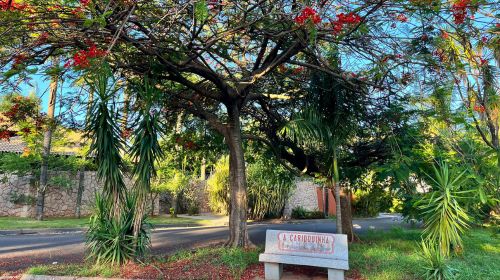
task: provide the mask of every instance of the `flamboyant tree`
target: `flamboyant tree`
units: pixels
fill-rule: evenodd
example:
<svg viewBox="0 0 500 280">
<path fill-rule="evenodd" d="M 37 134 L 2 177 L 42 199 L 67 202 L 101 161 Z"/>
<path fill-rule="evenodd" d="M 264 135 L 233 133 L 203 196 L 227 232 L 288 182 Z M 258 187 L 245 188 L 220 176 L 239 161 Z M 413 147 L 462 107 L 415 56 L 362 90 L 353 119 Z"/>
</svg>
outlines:
<svg viewBox="0 0 500 280">
<path fill-rule="evenodd" d="M 246 246 L 249 242 L 246 228 L 247 202 L 242 130 L 246 124 L 240 118 L 248 107 L 269 116 L 290 114 L 275 109 L 268 100 L 291 104 L 303 97 L 292 91 L 274 93 L 273 83 L 282 83 L 268 78 L 277 71 L 283 71 L 288 79 L 305 69 L 314 69 L 342 79 L 347 83 L 364 83 L 374 96 L 395 95 L 414 79 L 423 78 L 422 71 L 435 62 L 429 59 L 428 45 L 438 28 L 459 28 L 463 25 L 478 25 L 472 18 L 473 12 L 486 10 L 484 25 L 492 23 L 493 0 L 475 3 L 464 0 L 454 4 L 423 0 L 395 2 L 389 1 L 366 1 L 348 4 L 338 1 L 167 1 L 138 1 L 120 0 L 98 1 L 84 0 L 76 1 L 26 1 L 2 0 L 0 7 L 1 12 L 0 66 L 5 72 L 4 84 L 15 86 L 34 70 L 33 65 L 43 65 L 50 56 L 67 56 L 66 71 L 78 71 L 90 66 L 89 60 L 98 58 L 107 60 L 113 69 L 128 78 L 146 75 L 154 77 L 163 99 L 165 111 L 181 110 L 205 120 L 214 129 L 225 137 L 230 156 L 231 207 L 230 212 L 230 246 Z M 311 166 L 309 161 L 298 163 L 305 155 L 296 149 L 297 153 L 283 155 L 300 166 Z M 341 68 L 325 59 L 331 51 L 338 53 Z M 294 65 L 293 73 L 285 68 Z"/>
</svg>

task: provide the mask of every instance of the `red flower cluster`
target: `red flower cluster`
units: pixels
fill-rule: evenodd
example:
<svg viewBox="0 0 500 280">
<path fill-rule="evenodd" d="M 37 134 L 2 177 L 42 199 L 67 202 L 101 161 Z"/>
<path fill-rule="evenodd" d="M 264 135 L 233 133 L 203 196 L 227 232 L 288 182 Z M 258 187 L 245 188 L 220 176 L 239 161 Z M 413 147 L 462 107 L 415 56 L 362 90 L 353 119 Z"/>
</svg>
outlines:
<svg viewBox="0 0 500 280">
<path fill-rule="evenodd" d="M 303 24 L 309 19 L 315 24 L 317 24 L 321 22 L 322 20 L 321 18 L 313 8 L 309 7 L 305 7 L 302 11 L 301 14 L 296 17 L 295 20 L 296 23 L 301 25 Z"/>
<path fill-rule="evenodd" d="M 12 137 L 12 133 L 8 130 L 0 130 L 0 140 L 4 140 L 8 141 Z"/>
<path fill-rule="evenodd" d="M 448 39 L 449 37 L 449 35 L 446 31 L 442 30 L 441 33 L 441 37 L 444 39 Z"/>
<path fill-rule="evenodd" d="M 107 52 L 103 50 L 97 48 L 95 44 L 91 44 L 88 50 L 81 50 L 75 53 L 72 60 L 67 61 L 64 66 L 67 68 L 70 67 L 82 68 L 81 69 L 90 67 L 90 65 L 91 59 L 95 59 L 96 58 L 106 56 Z"/>
<path fill-rule="evenodd" d="M 397 20 L 403 22 L 407 22 L 408 20 L 408 18 L 403 14 L 398 14 L 396 17 Z"/>
<path fill-rule="evenodd" d="M 86 6 L 90 4 L 91 0 L 80 0 L 80 4 L 83 6 Z"/>
<path fill-rule="evenodd" d="M 16 3 L 16 0 L 11 0 L 13 1 L 7 0 L 0 0 L 0 11 L 21 11 L 25 10 L 28 6 L 29 5 Z"/>
<path fill-rule="evenodd" d="M 470 5 L 470 0 L 458 0 L 458 2 L 455 2 L 452 6 L 452 12 L 454 19 L 455 24 L 462 24 L 464 21 L 467 15 L 467 10 L 469 3 Z"/>
<path fill-rule="evenodd" d="M 474 107 L 474 111 L 481 113 L 485 112 L 485 107 L 482 105 L 478 105 L 477 103 Z"/>
<path fill-rule="evenodd" d="M 14 56 L 13 67 L 15 67 L 20 64 L 26 60 L 26 55 L 22 54 L 17 54 L 19 55 Z"/>
<path fill-rule="evenodd" d="M 341 13 L 337 15 L 337 19 L 333 23 L 333 30 L 335 34 L 339 34 L 341 32 L 345 25 L 348 25 L 359 24 L 362 20 L 360 16 L 352 12 L 348 14 Z"/>
</svg>

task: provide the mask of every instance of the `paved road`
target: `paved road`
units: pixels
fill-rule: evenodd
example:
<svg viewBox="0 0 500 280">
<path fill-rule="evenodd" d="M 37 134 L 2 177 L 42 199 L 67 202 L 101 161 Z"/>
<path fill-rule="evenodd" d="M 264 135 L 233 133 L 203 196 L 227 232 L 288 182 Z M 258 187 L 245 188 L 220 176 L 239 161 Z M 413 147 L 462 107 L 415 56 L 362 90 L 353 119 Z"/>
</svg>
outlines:
<svg viewBox="0 0 500 280">
<path fill-rule="evenodd" d="M 0 235 L 0 272 L 18 270 L 38 264 L 50 264 L 54 262 L 78 262 L 83 259 L 84 247 L 84 232 L 74 232 L 73 233 L 51 234 L 7 235 Z M 211 242 L 220 242 L 227 238 L 228 232 L 227 227 L 200 227 L 196 228 L 166 229 L 154 230 L 152 237 L 153 254 L 167 254 L 180 248 L 191 248 Z M 249 224 L 250 240 L 256 244 L 264 244 L 266 229 L 275 229 L 320 232 L 335 232 L 335 222 L 326 220 L 317 220 L 286 224 Z M 378 230 L 386 230 L 395 227 L 410 227 L 406 223 L 392 217 L 385 218 L 359 219 L 354 220 L 354 228 L 357 233 L 361 233 L 371 229 Z"/>
</svg>

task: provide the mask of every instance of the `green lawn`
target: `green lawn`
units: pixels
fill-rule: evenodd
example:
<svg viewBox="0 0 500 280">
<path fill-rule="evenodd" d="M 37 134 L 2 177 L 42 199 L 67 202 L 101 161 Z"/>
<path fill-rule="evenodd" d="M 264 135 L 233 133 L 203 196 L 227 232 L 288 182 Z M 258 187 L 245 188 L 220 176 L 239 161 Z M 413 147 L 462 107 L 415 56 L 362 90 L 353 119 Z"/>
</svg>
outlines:
<svg viewBox="0 0 500 280">
<path fill-rule="evenodd" d="M 419 253 L 420 230 L 411 230 L 395 229 L 387 232 L 373 231 L 360 236 L 362 241 L 349 245 L 349 259 L 351 270 L 346 276 L 360 276 L 364 279 L 373 280 L 423 280 L 423 271 L 421 267 L 423 260 Z M 206 272 L 202 269 L 195 269 L 204 263 L 208 263 L 208 267 L 214 266 L 218 269 L 224 269 L 229 270 L 236 280 L 248 269 L 252 269 L 252 265 L 258 263 L 258 254 L 263 249 L 244 251 L 236 249 L 211 247 L 213 248 L 202 248 L 195 251 L 189 250 L 182 250 L 168 257 L 158 256 L 137 268 L 139 274 L 159 270 L 170 274 L 167 264 L 172 263 L 183 266 L 179 270 L 189 272 L 191 276 L 196 278 Z M 470 280 L 474 279 L 489 280 L 495 280 L 500 279 L 500 236 L 491 229 L 480 229 L 476 228 L 471 230 L 464 237 L 464 250 L 462 255 L 453 257 L 449 264 L 458 271 L 456 280 Z M 120 275 L 127 267 L 111 268 L 95 267 L 89 264 L 79 264 L 77 265 L 48 265 L 31 268 L 28 273 L 35 274 L 58 275 L 98 276 L 108 277 Z"/>
<path fill-rule="evenodd" d="M 349 245 L 349 252 L 350 267 L 359 271 L 366 279 L 381 280 L 398 280 L 423 279 L 421 265 L 423 261 L 419 253 L 420 230 L 407 230 L 395 229 L 388 232 L 371 232 L 361 236 L 362 242 Z M 464 251 L 462 255 L 454 257 L 450 262 L 450 266 L 458 270 L 457 280 L 469 280 L 473 279 L 492 280 L 500 279 L 500 236 L 491 230 L 479 229 L 471 229 L 464 237 Z"/>
<path fill-rule="evenodd" d="M 89 218 L 83 218 L 79 219 L 73 218 L 48 218 L 43 221 L 38 221 L 30 218 L 8 217 L 0 217 L 0 230 L 34 229 L 45 228 L 79 228 L 86 227 Z M 194 226 L 201 225 L 210 225 L 212 221 L 186 218 L 171 218 L 168 216 L 160 216 L 149 219 L 155 225 L 187 225 Z"/>
</svg>

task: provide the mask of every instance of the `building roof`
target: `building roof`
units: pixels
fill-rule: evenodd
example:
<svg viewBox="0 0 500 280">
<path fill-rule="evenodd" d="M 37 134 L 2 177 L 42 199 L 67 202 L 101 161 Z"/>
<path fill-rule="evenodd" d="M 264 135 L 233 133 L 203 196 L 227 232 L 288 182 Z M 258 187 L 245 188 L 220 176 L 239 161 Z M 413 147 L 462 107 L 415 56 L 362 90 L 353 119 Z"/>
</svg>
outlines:
<svg viewBox="0 0 500 280">
<path fill-rule="evenodd" d="M 22 154 L 27 150 L 27 145 L 25 141 L 19 136 L 15 136 L 7 140 L 0 140 L 0 153 L 11 153 Z M 80 148 L 76 146 L 56 147 L 52 147 L 51 154 L 61 155 L 68 156 L 78 155 Z"/>
</svg>

